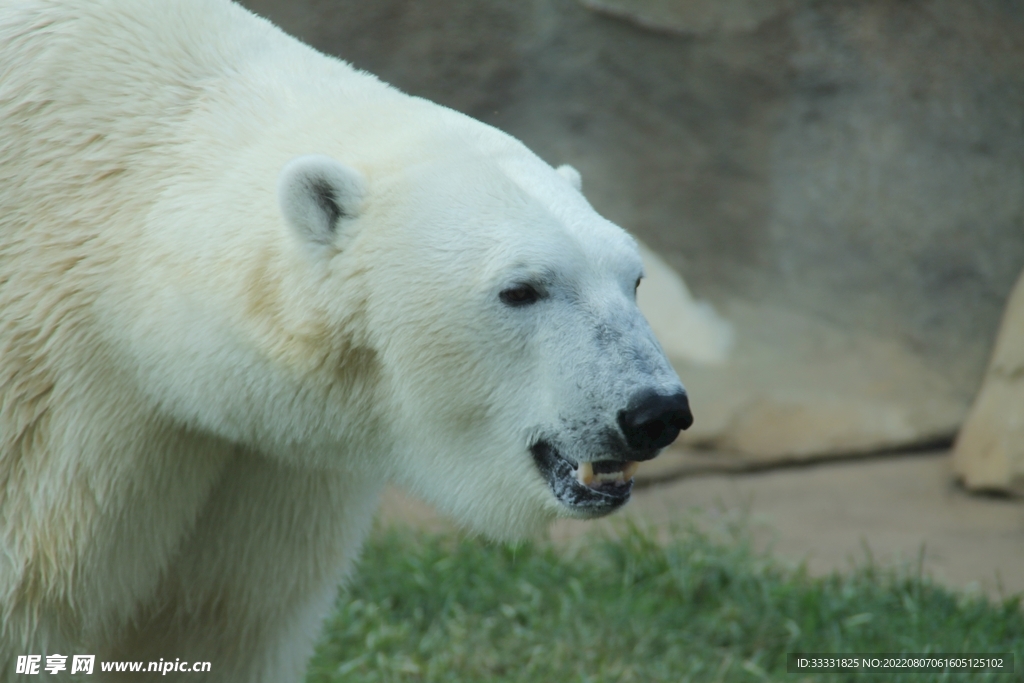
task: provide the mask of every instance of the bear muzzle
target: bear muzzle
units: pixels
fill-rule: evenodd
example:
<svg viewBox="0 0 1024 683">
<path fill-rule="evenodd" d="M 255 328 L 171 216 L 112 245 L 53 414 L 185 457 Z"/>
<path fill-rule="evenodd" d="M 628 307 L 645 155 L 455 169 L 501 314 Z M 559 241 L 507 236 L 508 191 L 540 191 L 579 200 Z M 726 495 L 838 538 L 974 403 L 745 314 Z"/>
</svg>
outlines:
<svg viewBox="0 0 1024 683">
<path fill-rule="evenodd" d="M 687 395 L 683 390 L 667 394 L 646 390 L 635 395 L 626 409 L 619 411 L 617 420 L 621 435 L 609 434 L 609 452 L 616 455 L 599 459 L 575 461 L 563 456 L 554 442 L 542 439 L 533 444 L 530 449 L 537 467 L 556 497 L 575 514 L 590 517 L 603 515 L 619 507 L 629 499 L 633 484 L 633 479 L 641 461 L 653 459 L 665 447 L 672 443 L 681 431 L 691 426 L 694 422 Z"/>
</svg>

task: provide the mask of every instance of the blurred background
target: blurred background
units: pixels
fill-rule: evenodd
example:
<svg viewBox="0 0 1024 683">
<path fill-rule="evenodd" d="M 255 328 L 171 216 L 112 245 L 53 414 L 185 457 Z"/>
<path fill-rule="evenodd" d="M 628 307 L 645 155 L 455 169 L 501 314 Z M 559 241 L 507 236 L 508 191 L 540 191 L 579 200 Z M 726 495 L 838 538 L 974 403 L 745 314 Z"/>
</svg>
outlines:
<svg viewBox="0 0 1024 683">
<path fill-rule="evenodd" d="M 1024 587 L 1024 509 L 1008 498 L 970 497 L 961 485 L 1010 495 L 1024 491 L 1024 427 L 1024 390 L 1000 394 L 976 441 L 951 464 L 950 451 L 980 391 L 1009 295 L 1024 265 L 1024 3 L 1014 0 L 248 0 L 242 3 L 302 40 L 410 93 L 456 109 L 516 136 L 552 165 L 573 164 L 582 174 L 585 194 L 598 211 L 634 234 L 650 248 L 642 303 L 691 394 L 697 423 L 667 454 L 643 469 L 634 513 L 669 520 L 686 506 L 743 506 L 771 520 L 783 551 L 810 558 L 812 568 L 838 566 L 864 542 L 896 558 L 917 553 L 927 543 L 929 567 L 952 582 Z M 416 503 L 391 495 L 388 514 L 423 516 Z M 1010 339 L 1005 377 L 1015 378 L 1014 345 Z M 553 533 L 573 536 L 576 526 L 564 523 Z"/>
</svg>

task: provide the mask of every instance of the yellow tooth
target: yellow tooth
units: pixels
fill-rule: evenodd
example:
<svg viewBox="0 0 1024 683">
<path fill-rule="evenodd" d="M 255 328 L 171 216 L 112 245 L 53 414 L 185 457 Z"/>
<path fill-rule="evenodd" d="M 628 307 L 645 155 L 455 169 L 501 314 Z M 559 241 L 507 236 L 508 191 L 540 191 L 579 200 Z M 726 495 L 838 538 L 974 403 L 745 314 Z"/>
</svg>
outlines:
<svg viewBox="0 0 1024 683">
<path fill-rule="evenodd" d="M 624 466 L 622 471 L 623 479 L 628 482 L 631 478 L 632 479 L 639 467 L 639 462 L 629 462 Z"/>
<path fill-rule="evenodd" d="M 592 463 L 588 462 L 581 462 L 577 470 L 577 478 L 579 482 L 586 486 L 590 485 L 594 478 L 594 475 Z"/>
</svg>

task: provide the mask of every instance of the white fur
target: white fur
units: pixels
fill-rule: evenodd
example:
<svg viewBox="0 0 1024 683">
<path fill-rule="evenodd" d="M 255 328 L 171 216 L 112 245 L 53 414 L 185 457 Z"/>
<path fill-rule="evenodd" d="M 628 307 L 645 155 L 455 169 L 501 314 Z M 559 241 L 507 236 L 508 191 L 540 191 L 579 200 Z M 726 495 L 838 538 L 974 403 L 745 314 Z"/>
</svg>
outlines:
<svg viewBox="0 0 1024 683">
<path fill-rule="evenodd" d="M 556 171 L 564 178 L 578 191 L 582 191 L 582 178 L 577 169 L 570 165 L 566 164 L 556 167 Z"/>
<path fill-rule="evenodd" d="M 280 173 L 277 191 L 282 215 L 290 224 L 303 244 L 343 249 L 352 237 L 341 224 L 343 219 L 351 219 L 357 217 L 366 193 L 365 178 L 358 171 L 324 155 L 308 153 L 289 162 Z"/>
<path fill-rule="evenodd" d="M 681 277 L 662 258 L 638 240 L 637 245 L 644 264 L 645 281 L 637 296 L 638 305 L 650 324 L 657 338 L 670 357 L 700 365 L 719 365 L 727 360 L 734 341 L 734 331 L 728 321 L 720 317 L 709 302 L 695 300 Z M 582 177 L 572 165 L 564 164 L 555 170 L 578 191 L 582 191 Z"/>
<path fill-rule="evenodd" d="M 358 552 L 384 482 L 396 481 L 441 507 L 466 526 L 498 538 L 521 538 L 564 512 L 530 459 L 529 445 L 541 434 L 564 439 L 569 456 L 599 457 L 595 428 L 609 425 L 637 388 L 682 389 L 633 301 L 633 284 L 643 268 L 632 238 L 595 214 L 571 183 L 508 136 L 439 106 L 410 97 L 309 48 L 226 0 L 0 0 L 0 681 L 13 681 L 17 654 L 92 653 L 103 659 L 209 659 L 217 681 L 297 681 L 338 584 Z M 344 219 L 329 227 L 301 189 L 316 174 L 335 184 Z M 501 304 L 499 292 L 524 280 L 546 283 L 545 301 L 520 309 Z"/>
</svg>

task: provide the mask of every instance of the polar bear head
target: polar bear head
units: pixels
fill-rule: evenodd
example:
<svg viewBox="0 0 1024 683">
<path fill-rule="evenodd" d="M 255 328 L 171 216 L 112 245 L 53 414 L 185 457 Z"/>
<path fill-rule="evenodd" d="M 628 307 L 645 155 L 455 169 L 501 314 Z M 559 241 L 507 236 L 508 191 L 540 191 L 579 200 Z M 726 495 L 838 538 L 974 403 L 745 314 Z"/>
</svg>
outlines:
<svg viewBox="0 0 1024 683">
<path fill-rule="evenodd" d="M 635 241 L 621 229 L 599 216 L 579 192 L 579 175 L 568 166 L 556 171 L 509 138 L 425 155 L 414 162 L 361 171 L 324 155 L 306 155 L 293 160 L 281 171 L 278 190 L 283 215 L 314 269 L 329 261 L 348 294 L 362 301 L 357 317 L 380 377 L 373 416 L 389 477 L 474 529 L 504 539 L 532 532 L 556 515 L 590 519 L 611 512 L 628 500 L 637 463 L 652 458 L 692 422 L 686 393 L 637 307 L 635 295 L 643 272 Z"/>
</svg>

